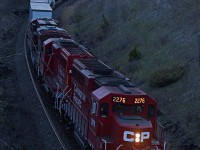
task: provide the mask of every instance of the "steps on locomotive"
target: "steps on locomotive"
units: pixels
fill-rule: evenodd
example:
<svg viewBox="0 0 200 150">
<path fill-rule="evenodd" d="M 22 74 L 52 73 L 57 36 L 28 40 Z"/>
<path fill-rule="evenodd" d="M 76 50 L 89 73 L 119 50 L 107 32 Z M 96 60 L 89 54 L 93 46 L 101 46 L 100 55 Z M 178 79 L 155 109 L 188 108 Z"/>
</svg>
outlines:
<svg viewBox="0 0 200 150">
<path fill-rule="evenodd" d="M 45 86 L 46 86 L 51 89 L 52 92 L 55 93 L 57 92 L 58 88 L 58 80 L 54 77 L 56 76 L 45 76 L 45 84 L 44 82 Z"/>
</svg>

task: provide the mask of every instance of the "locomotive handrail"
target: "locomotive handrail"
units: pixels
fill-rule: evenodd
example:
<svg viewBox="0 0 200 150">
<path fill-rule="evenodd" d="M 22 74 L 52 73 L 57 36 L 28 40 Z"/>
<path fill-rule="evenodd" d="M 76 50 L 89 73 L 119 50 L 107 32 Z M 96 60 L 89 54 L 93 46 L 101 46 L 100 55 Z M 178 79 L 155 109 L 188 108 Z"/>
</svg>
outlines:
<svg viewBox="0 0 200 150">
<path fill-rule="evenodd" d="M 47 63 L 46 64 L 43 60 L 43 64 L 45 64 L 45 65 L 48 69 L 52 75 L 54 75 Z"/>
<path fill-rule="evenodd" d="M 116 150 L 119 150 L 120 147 L 124 146 L 122 143 L 121 146 L 120 144 Z"/>
<path fill-rule="evenodd" d="M 105 150 L 106 150 L 107 146 L 107 144 L 106 139 L 105 141 L 102 137 L 101 139 L 105 144 Z"/>
<path fill-rule="evenodd" d="M 102 122 L 98 121 L 101 126 L 101 131 L 100 138 L 105 144 L 105 150 L 107 149 L 107 141 L 102 138 L 102 134 L 103 126 Z"/>
<path fill-rule="evenodd" d="M 156 139 L 160 144 L 163 148 L 165 150 L 166 142 L 165 140 L 164 142 L 164 128 L 160 123 L 156 121 L 156 128 L 155 129 Z"/>
<path fill-rule="evenodd" d="M 166 145 L 166 141 L 164 141 L 164 150 L 165 150 Z"/>
<path fill-rule="evenodd" d="M 49 58 L 48 64 L 43 61 L 43 65 L 44 63 L 45 65 L 53 76 L 53 73 L 49 67 L 49 64 L 52 56 L 51 54 L 50 60 Z M 32 45 L 34 46 L 35 50 L 35 51 L 39 53 L 38 49 L 34 43 L 34 42 L 31 38 Z"/>
</svg>

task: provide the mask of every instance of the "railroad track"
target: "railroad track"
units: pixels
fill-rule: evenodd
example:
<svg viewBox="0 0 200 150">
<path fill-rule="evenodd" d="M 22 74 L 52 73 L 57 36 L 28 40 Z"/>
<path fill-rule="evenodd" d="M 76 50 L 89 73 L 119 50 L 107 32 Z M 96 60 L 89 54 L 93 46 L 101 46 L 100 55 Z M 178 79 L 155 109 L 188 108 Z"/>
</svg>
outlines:
<svg viewBox="0 0 200 150">
<path fill-rule="evenodd" d="M 24 38 L 24 46 L 25 56 L 27 64 L 27 65 L 31 79 L 36 93 L 42 107 L 49 122 L 58 140 L 61 145 L 61 146 L 63 149 L 64 150 L 68 150 L 65 145 L 60 136 L 58 133 L 58 132 L 52 121 L 48 112 L 46 108 L 40 95 L 36 85 L 35 81 L 33 77 L 30 63 L 28 59 L 28 51 L 27 53 L 28 48 L 27 50 L 26 37 L 28 28 L 28 24 L 27 27 L 27 28 Z"/>
<path fill-rule="evenodd" d="M 35 70 L 31 69 L 33 68 L 33 65 L 30 60 L 30 53 L 27 44 L 27 38 L 28 26 L 27 24 L 26 31 L 26 32 L 24 36 L 24 52 L 27 65 L 28 69 L 31 79 L 32 83 L 39 101 L 41 105 L 42 110 L 43 110 L 54 133 L 60 144 L 62 149 L 65 150 L 80 149 L 80 147 L 76 145 L 78 145 L 78 144 L 75 140 L 71 131 L 67 131 L 67 132 L 64 136 L 66 136 L 63 141 L 63 136 L 63 134 L 61 137 L 60 132 L 64 131 L 62 130 L 64 129 L 59 129 L 57 128 L 62 128 L 60 124 L 59 127 L 57 127 L 59 123 L 57 118 L 57 123 L 54 123 L 56 122 L 52 120 L 52 114 L 54 114 L 54 118 L 56 117 L 55 114 L 55 110 L 54 112 L 50 112 L 48 107 L 46 106 L 45 101 L 46 99 L 42 98 L 45 96 L 41 96 L 41 86 L 39 87 L 34 74 Z M 57 9 L 60 7 L 58 6 L 57 5 L 55 9 Z M 68 140 L 70 141 L 66 141 L 66 139 Z M 65 126 L 66 124 L 62 125 Z M 64 0 L 63 2 L 65 2 Z M 61 2 L 60 4 L 62 4 Z M 44 93 L 44 90 L 43 91 Z M 60 131 L 61 130 L 63 131 Z"/>
</svg>

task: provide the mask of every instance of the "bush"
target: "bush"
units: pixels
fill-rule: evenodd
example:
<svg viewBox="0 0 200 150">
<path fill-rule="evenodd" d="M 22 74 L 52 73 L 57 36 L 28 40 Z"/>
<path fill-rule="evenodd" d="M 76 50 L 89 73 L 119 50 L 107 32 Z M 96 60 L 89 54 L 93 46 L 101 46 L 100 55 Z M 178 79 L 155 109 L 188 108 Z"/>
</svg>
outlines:
<svg viewBox="0 0 200 150">
<path fill-rule="evenodd" d="M 84 17 L 80 14 L 78 14 L 74 16 L 74 21 L 75 23 L 79 23 L 83 18 Z"/>
<path fill-rule="evenodd" d="M 103 33 L 105 33 L 109 25 L 109 23 L 107 19 L 103 13 L 102 18 L 102 22 L 101 26 Z"/>
<path fill-rule="evenodd" d="M 137 45 L 135 46 L 134 47 L 130 52 L 129 55 L 129 61 L 137 60 L 141 58 L 141 54 Z"/>
<path fill-rule="evenodd" d="M 166 86 L 177 81 L 178 80 L 184 75 L 185 71 L 185 65 L 181 64 L 176 64 L 168 68 L 160 69 L 155 70 L 150 76 L 149 85 L 155 87 L 159 87 Z"/>
</svg>

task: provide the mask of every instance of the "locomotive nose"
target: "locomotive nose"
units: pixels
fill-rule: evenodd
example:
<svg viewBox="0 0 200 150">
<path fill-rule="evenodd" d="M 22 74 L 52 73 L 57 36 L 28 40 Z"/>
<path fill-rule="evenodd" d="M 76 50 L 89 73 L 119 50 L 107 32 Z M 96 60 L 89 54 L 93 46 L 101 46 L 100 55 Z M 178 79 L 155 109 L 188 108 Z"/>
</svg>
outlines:
<svg viewBox="0 0 200 150">
<path fill-rule="evenodd" d="M 113 135 L 115 131 L 115 138 L 117 145 L 116 144 L 116 149 L 126 150 L 127 149 L 143 149 L 147 148 L 150 143 L 151 143 L 152 131 L 153 130 L 151 122 L 148 121 L 139 116 L 115 116 L 114 118 L 116 126 L 115 130 L 113 133 Z"/>
</svg>

